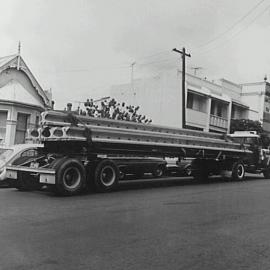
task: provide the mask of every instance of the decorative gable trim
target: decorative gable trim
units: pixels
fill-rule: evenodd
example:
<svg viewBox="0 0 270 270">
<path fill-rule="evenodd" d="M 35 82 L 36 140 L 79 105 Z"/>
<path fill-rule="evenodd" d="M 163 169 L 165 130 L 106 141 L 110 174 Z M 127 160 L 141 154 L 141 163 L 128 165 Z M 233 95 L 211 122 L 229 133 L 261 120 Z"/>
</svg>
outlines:
<svg viewBox="0 0 270 270">
<path fill-rule="evenodd" d="M 1 74 L 1 73 L 8 69 L 16 69 L 21 71 L 24 72 L 29 79 L 34 88 L 42 99 L 46 108 L 50 107 L 50 102 L 48 98 L 44 92 L 42 88 L 24 61 L 20 55 L 13 55 L 15 56 L 1 66 L 0 67 L 0 76 Z"/>
</svg>

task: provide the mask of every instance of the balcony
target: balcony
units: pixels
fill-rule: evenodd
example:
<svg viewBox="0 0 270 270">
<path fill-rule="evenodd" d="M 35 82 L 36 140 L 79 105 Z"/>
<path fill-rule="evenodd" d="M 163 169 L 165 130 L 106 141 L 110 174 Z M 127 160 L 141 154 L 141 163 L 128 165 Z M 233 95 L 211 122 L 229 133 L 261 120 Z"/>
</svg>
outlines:
<svg viewBox="0 0 270 270">
<path fill-rule="evenodd" d="M 198 127 L 204 129 L 206 128 L 207 116 L 207 114 L 206 113 L 191 109 L 187 108 L 186 111 L 186 124 L 192 126 Z"/>
<path fill-rule="evenodd" d="M 210 115 L 210 126 L 216 127 L 218 128 L 227 129 L 228 125 L 228 120 L 224 118 L 214 115 Z"/>
</svg>

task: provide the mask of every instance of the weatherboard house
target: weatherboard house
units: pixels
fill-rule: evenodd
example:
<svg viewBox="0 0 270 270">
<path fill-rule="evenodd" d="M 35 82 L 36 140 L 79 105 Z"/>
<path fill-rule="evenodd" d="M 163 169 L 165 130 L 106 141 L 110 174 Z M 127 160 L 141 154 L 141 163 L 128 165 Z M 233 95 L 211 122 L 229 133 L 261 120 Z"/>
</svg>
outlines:
<svg viewBox="0 0 270 270">
<path fill-rule="evenodd" d="M 40 119 L 40 113 L 45 110 L 51 107 L 51 93 L 44 91 L 32 73 L 19 53 L 14 55 L 4 57 L 0 57 L 0 144 L 11 145 L 25 142 L 26 133 L 28 128 L 35 127 L 38 123 Z"/>
</svg>

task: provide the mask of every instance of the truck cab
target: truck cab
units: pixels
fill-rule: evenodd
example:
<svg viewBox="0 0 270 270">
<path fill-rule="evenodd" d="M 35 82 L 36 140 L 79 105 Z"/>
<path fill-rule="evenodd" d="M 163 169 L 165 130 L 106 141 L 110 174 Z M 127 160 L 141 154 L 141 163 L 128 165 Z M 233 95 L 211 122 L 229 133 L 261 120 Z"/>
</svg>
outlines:
<svg viewBox="0 0 270 270">
<path fill-rule="evenodd" d="M 246 171 L 252 173 L 265 172 L 269 165 L 270 160 L 269 149 L 267 149 L 263 148 L 262 140 L 260 136 L 261 135 L 258 135 L 256 131 L 235 131 L 234 133 L 229 135 L 230 138 L 233 142 L 240 143 L 243 148 L 249 150 L 253 152 L 253 155 L 249 156 L 248 156 L 243 160 L 246 166 Z"/>
</svg>

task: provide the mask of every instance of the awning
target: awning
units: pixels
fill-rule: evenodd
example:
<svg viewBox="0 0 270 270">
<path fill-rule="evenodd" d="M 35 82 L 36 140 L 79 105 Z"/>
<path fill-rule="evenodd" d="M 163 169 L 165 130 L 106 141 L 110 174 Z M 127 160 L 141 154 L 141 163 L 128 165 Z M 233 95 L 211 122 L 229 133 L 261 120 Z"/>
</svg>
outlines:
<svg viewBox="0 0 270 270">
<path fill-rule="evenodd" d="M 249 109 L 249 106 L 240 102 L 240 101 L 233 99 L 232 101 L 233 105 L 235 105 L 239 107 L 241 107 L 245 109 Z"/>
</svg>

